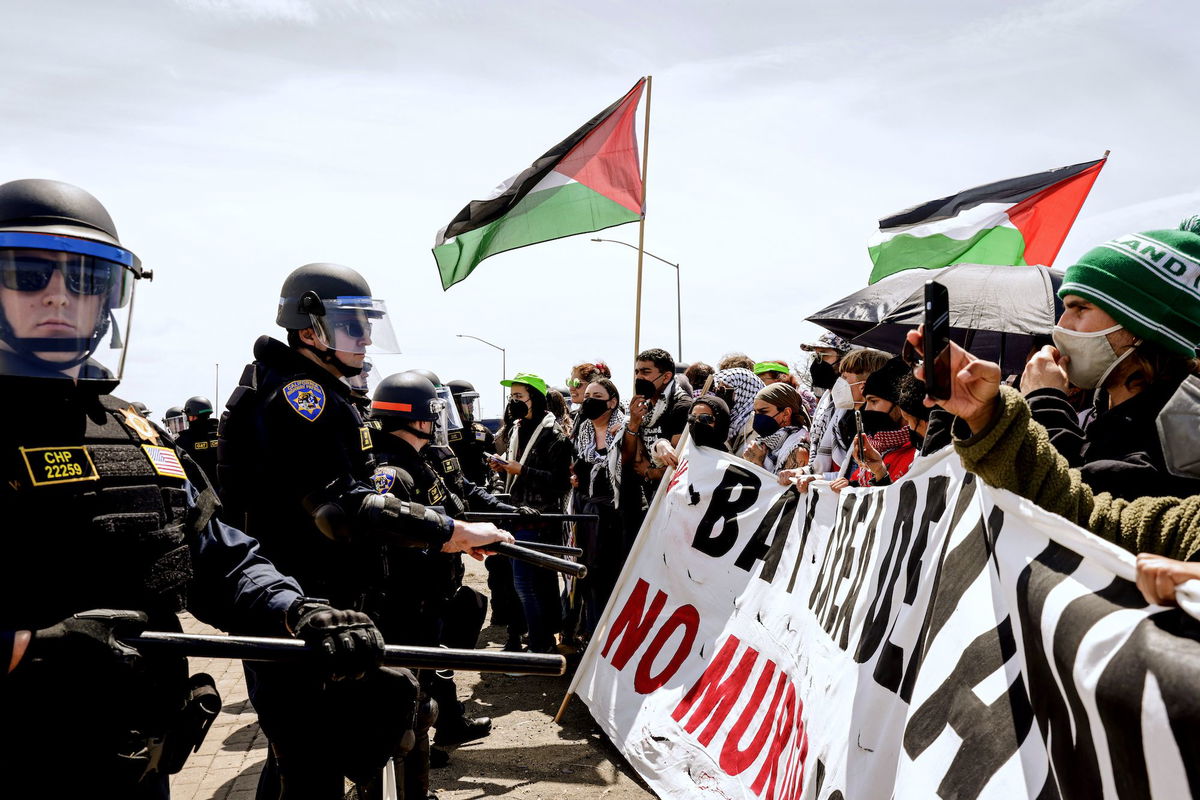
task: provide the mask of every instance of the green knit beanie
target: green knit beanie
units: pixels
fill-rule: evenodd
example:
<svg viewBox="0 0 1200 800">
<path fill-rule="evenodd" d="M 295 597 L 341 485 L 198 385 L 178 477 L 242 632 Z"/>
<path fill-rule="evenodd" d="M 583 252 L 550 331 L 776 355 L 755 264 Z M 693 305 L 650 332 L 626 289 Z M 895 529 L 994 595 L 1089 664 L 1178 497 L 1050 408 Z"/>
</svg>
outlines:
<svg viewBox="0 0 1200 800">
<path fill-rule="evenodd" d="M 1077 295 L 1103 309 L 1117 322 L 1143 340 L 1154 342 L 1171 352 L 1194 358 L 1200 341 L 1200 215 L 1184 220 L 1178 230 L 1162 230 L 1122 236 L 1090 250 L 1074 265 L 1067 268 L 1058 296 Z"/>
</svg>

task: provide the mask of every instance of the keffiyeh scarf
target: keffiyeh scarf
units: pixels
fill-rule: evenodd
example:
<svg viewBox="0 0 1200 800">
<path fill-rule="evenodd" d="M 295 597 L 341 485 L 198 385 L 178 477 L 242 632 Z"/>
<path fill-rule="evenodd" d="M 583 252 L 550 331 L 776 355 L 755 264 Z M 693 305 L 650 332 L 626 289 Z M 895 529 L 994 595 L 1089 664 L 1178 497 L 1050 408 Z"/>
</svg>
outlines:
<svg viewBox="0 0 1200 800">
<path fill-rule="evenodd" d="M 730 368 L 714 373 L 712 393 L 718 393 L 718 384 L 724 384 L 734 389 L 734 399 L 730 407 L 731 419 L 729 437 L 729 442 L 733 444 L 741 434 L 745 424 L 753 412 L 753 404 L 755 396 L 766 384 L 749 370 L 744 368 Z"/>
</svg>

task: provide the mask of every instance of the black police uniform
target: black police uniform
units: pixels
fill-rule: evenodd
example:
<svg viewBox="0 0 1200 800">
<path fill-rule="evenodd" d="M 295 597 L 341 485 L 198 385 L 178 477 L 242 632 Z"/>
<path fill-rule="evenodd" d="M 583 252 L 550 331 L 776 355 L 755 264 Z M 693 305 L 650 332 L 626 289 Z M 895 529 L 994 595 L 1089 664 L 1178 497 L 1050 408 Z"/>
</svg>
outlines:
<svg viewBox="0 0 1200 800">
<path fill-rule="evenodd" d="M 255 361 L 246 368 L 220 425 L 218 469 L 222 497 L 230 517 L 261 542 L 263 553 L 299 580 L 306 593 L 331 600 L 333 605 L 367 610 L 386 579 L 385 543 L 409 534 L 411 541 L 437 549 L 452 536 L 452 522 L 416 504 L 398 503 L 385 506 L 374 485 L 371 437 L 345 383 L 283 343 L 264 335 L 254 345 Z M 263 728 L 271 742 L 271 753 L 259 785 L 259 796 L 274 796 L 278 783 L 301 782 L 314 792 L 339 785 L 343 774 L 361 783 L 369 780 L 394 737 L 397 720 L 412 729 L 417 687 L 408 671 L 380 670 L 379 680 L 330 685 L 268 665 L 247 666 L 248 687 Z M 340 750 L 333 755 L 323 746 L 333 730 Z"/>
<path fill-rule="evenodd" d="M 201 468 L 214 486 L 217 482 L 216 477 L 218 438 L 217 434 L 218 422 L 210 417 L 201 417 L 191 422 L 188 427 L 177 436 L 175 440 L 177 445 L 184 449 Z"/>
<path fill-rule="evenodd" d="M 478 421 L 471 421 L 468 426 L 448 432 L 449 445 L 458 459 L 462 472 L 468 480 L 479 486 L 487 486 L 493 474 L 487 463 L 487 455 L 495 452 L 494 436 L 488 428 Z"/>
<path fill-rule="evenodd" d="M 255 541 L 213 518 L 217 500 L 196 465 L 125 402 L 107 394 L 116 382 L 75 382 L 59 379 L 0 379 L 0 415 L 9 422 L 0 431 L 0 506 L 6 534 L 0 538 L 0 560 L 6 574 L 0 584 L 0 632 L 0 654 L 7 663 L 13 630 L 40 630 L 82 611 L 99 608 L 140 610 L 149 616 L 149 629 L 180 630 L 177 614 L 186 607 L 199 618 L 219 628 L 263 635 L 285 635 L 285 612 L 300 595 L 300 587 L 259 555 Z M 152 774 L 137 783 L 151 758 L 161 757 L 160 770 L 176 769 L 199 732 L 183 723 L 191 692 L 206 690 L 189 679 L 186 659 L 144 655 L 144 671 L 82 674 L 72 658 L 41 662 L 30 650 L 12 673 L 0 672 L 0 704 L 8 731 L 0 748 L 0 776 L 6 796 L 167 797 L 166 774 Z"/>
</svg>

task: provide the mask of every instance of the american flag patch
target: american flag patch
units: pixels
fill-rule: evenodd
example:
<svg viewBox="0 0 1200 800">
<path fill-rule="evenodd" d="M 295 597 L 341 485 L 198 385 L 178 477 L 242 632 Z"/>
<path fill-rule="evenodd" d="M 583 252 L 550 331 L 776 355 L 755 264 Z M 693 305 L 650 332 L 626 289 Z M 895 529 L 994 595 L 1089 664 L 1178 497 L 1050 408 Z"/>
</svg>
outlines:
<svg viewBox="0 0 1200 800">
<path fill-rule="evenodd" d="M 142 448 L 146 453 L 154 469 L 159 475 L 186 479 L 186 474 L 182 465 L 173 449 L 169 448 L 150 445 L 142 445 Z"/>
</svg>

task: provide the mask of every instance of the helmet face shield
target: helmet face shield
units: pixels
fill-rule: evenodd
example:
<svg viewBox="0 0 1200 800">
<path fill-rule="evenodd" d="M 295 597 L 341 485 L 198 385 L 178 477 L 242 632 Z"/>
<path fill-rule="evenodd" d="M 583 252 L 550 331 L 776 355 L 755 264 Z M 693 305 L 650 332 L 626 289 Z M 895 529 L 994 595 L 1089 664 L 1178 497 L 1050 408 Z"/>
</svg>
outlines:
<svg viewBox="0 0 1200 800">
<path fill-rule="evenodd" d="M 166 429 L 172 436 L 176 436 L 187 428 L 187 422 L 185 417 L 181 414 L 177 415 L 164 417 L 163 422 Z"/>
<path fill-rule="evenodd" d="M 335 351 L 357 354 L 394 354 L 400 352 L 383 300 L 367 297 L 339 297 L 323 301 L 324 314 L 309 314 L 312 325 L 320 342 Z"/>
<path fill-rule="evenodd" d="M 444 403 L 447 418 L 448 430 L 459 430 L 464 427 L 456 405 L 453 396 L 449 387 L 443 385 L 437 388 L 437 393 L 439 398 Z"/>
<path fill-rule="evenodd" d="M 16 232 L 0 232 L 0 349 L 15 355 L 0 359 L 0 374 L 77 379 L 119 380 L 123 366 L 124 346 L 132 313 L 136 258 L 129 252 L 110 245 L 68 237 Z"/>
<path fill-rule="evenodd" d="M 455 396 L 456 404 L 461 418 L 465 418 L 473 420 L 480 419 L 479 393 L 472 391 L 470 392 L 461 392 Z"/>
</svg>

